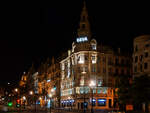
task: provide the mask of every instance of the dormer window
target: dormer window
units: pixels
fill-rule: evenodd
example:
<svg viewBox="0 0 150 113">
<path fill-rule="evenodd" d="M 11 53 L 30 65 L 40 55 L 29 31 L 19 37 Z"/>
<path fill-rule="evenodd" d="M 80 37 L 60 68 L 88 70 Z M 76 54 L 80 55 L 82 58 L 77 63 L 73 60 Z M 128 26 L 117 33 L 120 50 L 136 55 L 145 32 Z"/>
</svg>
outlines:
<svg viewBox="0 0 150 113">
<path fill-rule="evenodd" d="M 96 44 L 95 44 L 90 45 L 92 46 L 92 50 L 96 50 Z"/>
<path fill-rule="evenodd" d="M 96 50 L 97 48 L 97 43 L 95 39 L 92 39 L 91 42 L 91 46 L 92 50 Z"/>
</svg>

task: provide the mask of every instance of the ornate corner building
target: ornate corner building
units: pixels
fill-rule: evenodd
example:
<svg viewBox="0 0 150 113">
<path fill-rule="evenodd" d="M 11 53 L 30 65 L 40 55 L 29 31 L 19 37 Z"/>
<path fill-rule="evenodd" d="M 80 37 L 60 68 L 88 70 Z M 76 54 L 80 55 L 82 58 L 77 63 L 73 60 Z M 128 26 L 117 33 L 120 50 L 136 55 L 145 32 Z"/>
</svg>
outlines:
<svg viewBox="0 0 150 113">
<path fill-rule="evenodd" d="M 65 58 L 60 62 L 61 76 L 60 85 L 61 101 L 61 107 L 65 108 L 80 109 L 85 109 L 83 108 L 90 109 L 92 106 L 92 102 L 93 104 L 94 109 L 111 109 L 118 106 L 116 100 L 117 96 L 115 90 L 115 86 L 117 85 L 117 81 L 119 76 L 124 76 L 128 74 L 132 75 L 131 74 L 132 70 L 131 69 L 132 60 L 130 55 L 128 54 L 122 54 L 121 50 L 116 51 L 112 48 L 108 46 L 100 45 L 98 45 L 97 41 L 94 39 L 92 39 L 92 34 L 90 29 L 90 25 L 88 19 L 88 14 L 85 2 L 82 10 L 81 15 L 78 32 L 78 37 L 76 37 L 76 41 L 72 43 L 72 49 L 68 51 L 68 56 Z M 96 85 L 91 88 L 89 85 L 92 80 L 95 84 Z"/>
</svg>

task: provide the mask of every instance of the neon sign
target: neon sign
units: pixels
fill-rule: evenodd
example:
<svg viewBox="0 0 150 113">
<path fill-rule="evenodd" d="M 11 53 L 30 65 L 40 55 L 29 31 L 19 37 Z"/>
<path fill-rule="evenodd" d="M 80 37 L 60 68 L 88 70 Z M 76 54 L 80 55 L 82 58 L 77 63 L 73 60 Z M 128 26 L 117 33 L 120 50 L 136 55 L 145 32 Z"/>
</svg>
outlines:
<svg viewBox="0 0 150 113">
<path fill-rule="evenodd" d="M 83 42 L 88 41 L 88 38 L 86 37 L 80 37 L 76 39 L 77 42 L 80 43 L 78 42 Z"/>
</svg>

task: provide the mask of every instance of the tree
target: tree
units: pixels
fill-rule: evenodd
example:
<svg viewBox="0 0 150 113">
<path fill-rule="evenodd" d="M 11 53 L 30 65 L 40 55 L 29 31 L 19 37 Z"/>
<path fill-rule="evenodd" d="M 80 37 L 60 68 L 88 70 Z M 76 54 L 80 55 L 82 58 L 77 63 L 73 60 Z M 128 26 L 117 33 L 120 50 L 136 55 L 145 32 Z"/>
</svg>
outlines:
<svg viewBox="0 0 150 113">
<path fill-rule="evenodd" d="M 119 105 L 120 109 L 125 111 L 126 109 L 126 104 L 130 103 L 132 95 L 131 97 L 132 93 L 131 95 L 131 85 L 130 81 L 131 77 L 130 75 L 123 75 L 119 77 L 118 90 L 118 97 Z"/>
<path fill-rule="evenodd" d="M 133 100 L 135 107 L 135 109 L 140 110 L 142 110 L 142 103 L 145 103 L 146 107 L 145 105 L 146 109 L 145 108 L 146 112 L 148 109 L 148 105 L 150 101 L 150 76 L 146 75 L 142 75 L 142 76 L 134 78 L 133 87 L 132 86 L 133 91 L 132 89 L 133 93 Z"/>
</svg>

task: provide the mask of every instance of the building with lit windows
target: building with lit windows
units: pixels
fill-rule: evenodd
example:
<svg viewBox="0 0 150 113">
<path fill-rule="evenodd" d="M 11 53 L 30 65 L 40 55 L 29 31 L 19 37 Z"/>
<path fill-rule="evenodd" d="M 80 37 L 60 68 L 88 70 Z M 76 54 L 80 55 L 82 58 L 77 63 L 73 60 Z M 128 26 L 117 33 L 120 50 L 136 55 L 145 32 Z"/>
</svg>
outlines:
<svg viewBox="0 0 150 113">
<path fill-rule="evenodd" d="M 60 66 L 58 62 L 57 64 L 54 58 L 52 58 L 51 65 L 49 60 L 44 64 L 42 64 L 39 70 L 38 81 L 38 92 L 41 98 L 40 99 L 41 106 L 43 106 L 47 105 L 47 107 L 51 107 L 50 106 L 55 108 L 60 107 Z M 50 99 L 49 95 L 53 96 L 51 97 L 51 101 L 50 103 Z"/>
<path fill-rule="evenodd" d="M 24 71 L 24 74 L 23 74 L 19 83 L 20 88 L 21 87 L 25 87 L 27 83 L 27 75 Z"/>
<path fill-rule="evenodd" d="M 144 35 L 142 36 L 136 37 L 134 40 L 134 45 L 133 43 L 134 47 L 132 48 L 134 48 L 133 57 L 133 73 L 134 77 L 137 77 L 143 75 L 150 75 L 150 35 Z"/>
<path fill-rule="evenodd" d="M 52 100 L 51 104 L 53 108 L 57 108 L 60 107 L 60 67 L 59 63 L 56 62 L 53 56 L 52 61 L 52 62 L 47 71 L 48 71 L 47 82 L 46 80 L 47 84 L 47 93 L 49 97 L 49 95 L 53 96 L 51 98 L 51 102 Z"/>
<path fill-rule="evenodd" d="M 110 48 L 112 47 L 102 45 L 98 45 L 96 40 L 91 38 L 93 37 L 92 36 L 88 19 L 88 15 L 85 3 L 81 13 L 81 17 L 78 32 L 78 37 L 77 37 L 75 42 L 72 43 L 72 49 L 68 51 L 68 56 L 65 58 L 60 62 L 61 74 L 60 90 L 61 96 L 61 107 L 66 108 L 80 109 L 87 108 L 85 109 L 90 109 L 92 105 L 91 102 L 93 101 L 93 104 L 94 109 L 111 109 L 115 106 L 116 108 L 116 104 L 115 100 L 117 95 L 114 92 L 117 79 L 116 80 L 117 77 L 122 75 L 131 74 L 131 58 L 128 54 L 126 55 L 122 54 L 119 48 L 117 52 Z M 91 88 L 89 85 L 92 80 L 95 84 L 96 85 Z M 92 99 L 92 93 L 93 95 L 93 100 Z"/>
</svg>

